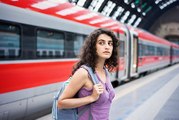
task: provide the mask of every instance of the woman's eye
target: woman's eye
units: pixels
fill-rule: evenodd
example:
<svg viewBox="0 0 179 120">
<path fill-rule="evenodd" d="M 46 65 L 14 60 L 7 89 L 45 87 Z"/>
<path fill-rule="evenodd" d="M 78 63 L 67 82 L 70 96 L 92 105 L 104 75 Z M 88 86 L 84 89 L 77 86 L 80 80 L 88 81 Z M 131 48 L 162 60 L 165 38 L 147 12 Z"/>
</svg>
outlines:
<svg viewBox="0 0 179 120">
<path fill-rule="evenodd" d="M 108 44 L 109 46 L 113 46 L 113 42 L 109 42 Z"/>
<path fill-rule="evenodd" d="M 102 42 L 99 42 L 100 45 L 104 45 L 106 43 Z"/>
<path fill-rule="evenodd" d="M 101 45 L 105 45 L 106 43 L 105 41 L 101 41 L 97 44 Z M 109 46 L 113 46 L 113 42 L 107 42 L 107 43 Z"/>
</svg>

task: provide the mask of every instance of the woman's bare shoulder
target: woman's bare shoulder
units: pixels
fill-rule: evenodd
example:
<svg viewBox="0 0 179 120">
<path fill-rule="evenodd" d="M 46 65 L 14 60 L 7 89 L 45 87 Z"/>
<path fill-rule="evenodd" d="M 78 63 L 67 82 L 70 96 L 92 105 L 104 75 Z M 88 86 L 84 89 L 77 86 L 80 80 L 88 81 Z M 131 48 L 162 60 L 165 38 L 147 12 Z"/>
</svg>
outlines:
<svg viewBox="0 0 179 120">
<path fill-rule="evenodd" d="M 87 77 L 88 75 L 88 74 L 87 70 L 81 67 L 82 68 L 80 68 L 74 73 L 81 76 L 82 77 Z"/>
<path fill-rule="evenodd" d="M 88 74 L 87 70 L 81 67 L 82 68 L 80 68 L 76 71 L 72 77 L 73 80 L 73 78 L 78 80 L 80 81 L 83 81 L 87 79 L 88 79 Z"/>
</svg>

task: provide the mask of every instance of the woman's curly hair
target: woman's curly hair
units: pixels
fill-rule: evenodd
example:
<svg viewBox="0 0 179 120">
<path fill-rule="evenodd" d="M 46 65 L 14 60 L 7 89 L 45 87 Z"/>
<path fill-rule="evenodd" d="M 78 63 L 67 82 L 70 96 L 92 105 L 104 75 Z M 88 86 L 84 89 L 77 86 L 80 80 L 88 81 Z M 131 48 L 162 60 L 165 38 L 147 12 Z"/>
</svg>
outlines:
<svg viewBox="0 0 179 120">
<path fill-rule="evenodd" d="M 111 57 L 108 59 L 106 59 L 105 64 L 104 64 L 106 68 L 110 71 L 111 70 L 118 65 L 119 50 L 118 45 L 119 47 L 119 41 L 117 37 L 115 36 L 113 32 L 107 29 L 103 28 L 99 28 L 99 29 L 94 30 L 85 40 L 84 44 L 82 48 L 79 61 L 75 64 L 73 68 L 72 75 L 76 72 L 75 71 L 81 67 L 81 65 L 85 65 L 83 64 L 90 66 L 93 70 L 94 73 L 95 71 L 95 69 L 98 56 L 97 57 L 96 47 L 97 39 L 101 34 L 105 34 L 111 37 L 113 42 L 113 49 Z"/>
</svg>

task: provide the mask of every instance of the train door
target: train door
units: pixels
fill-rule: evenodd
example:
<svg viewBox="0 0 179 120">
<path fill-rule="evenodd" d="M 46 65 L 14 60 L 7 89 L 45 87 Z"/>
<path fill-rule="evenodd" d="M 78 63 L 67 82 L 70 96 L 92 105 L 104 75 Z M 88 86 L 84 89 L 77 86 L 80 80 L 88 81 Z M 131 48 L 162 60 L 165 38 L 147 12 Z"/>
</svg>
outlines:
<svg viewBox="0 0 179 120">
<path fill-rule="evenodd" d="M 110 76 L 112 80 L 112 82 L 116 83 L 114 82 L 117 81 L 119 82 L 128 80 L 128 76 L 129 70 L 128 72 L 129 68 L 128 70 L 129 66 L 129 46 L 128 48 L 129 44 L 129 41 L 128 36 L 129 36 L 126 29 L 121 30 L 120 32 L 118 32 L 117 36 L 119 39 L 119 56 L 118 67 L 113 72 L 112 71 Z"/>
<path fill-rule="evenodd" d="M 171 45 L 170 50 L 170 65 L 172 65 L 173 61 L 173 56 L 172 58 L 173 54 L 173 47 Z"/>
<path fill-rule="evenodd" d="M 119 64 L 118 71 L 119 69 L 118 76 L 118 80 L 119 82 L 123 81 L 127 81 L 129 80 L 130 68 L 130 58 L 129 60 L 130 56 L 130 32 L 128 28 L 126 27 L 128 26 L 123 26 L 125 27 L 121 27 L 122 32 L 121 32 L 119 37 L 120 41 L 120 55 Z"/>
<path fill-rule="evenodd" d="M 119 36 L 120 41 L 119 52 L 120 50 L 119 55 L 119 66 L 118 71 L 119 69 L 118 76 L 118 81 L 123 81 L 127 79 L 128 69 L 127 70 L 128 66 L 128 58 L 127 60 L 128 56 L 127 58 L 128 54 L 128 49 L 127 45 L 128 47 L 127 37 L 126 33 L 120 34 L 120 38 Z"/>
<path fill-rule="evenodd" d="M 130 76 L 132 77 L 137 76 L 137 72 L 138 60 L 138 36 L 133 33 L 131 36 L 131 72 Z"/>
</svg>

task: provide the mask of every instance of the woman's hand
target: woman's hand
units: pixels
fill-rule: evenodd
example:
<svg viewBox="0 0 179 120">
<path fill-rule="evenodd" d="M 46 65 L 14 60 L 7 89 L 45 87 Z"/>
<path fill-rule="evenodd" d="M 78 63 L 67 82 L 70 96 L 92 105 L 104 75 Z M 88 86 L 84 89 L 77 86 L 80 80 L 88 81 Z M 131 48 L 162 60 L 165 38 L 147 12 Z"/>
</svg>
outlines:
<svg viewBox="0 0 179 120">
<path fill-rule="evenodd" d="M 100 82 L 99 84 L 95 84 L 93 87 L 93 91 L 91 95 L 91 96 L 93 100 L 94 101 L 98 100 L 101 93 L 102 94 L 104 92 L 104 88 L 102 84 Z"/>
</svg>

